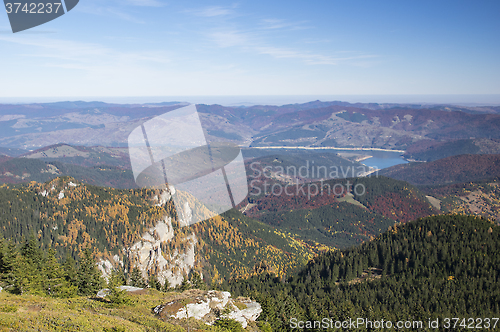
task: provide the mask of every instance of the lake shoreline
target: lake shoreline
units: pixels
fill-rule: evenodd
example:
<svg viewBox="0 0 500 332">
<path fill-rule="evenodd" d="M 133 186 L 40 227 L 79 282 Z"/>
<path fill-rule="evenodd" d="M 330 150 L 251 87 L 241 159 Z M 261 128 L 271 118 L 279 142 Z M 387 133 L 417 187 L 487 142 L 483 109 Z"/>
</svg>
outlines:
<svg viewBox="0 0 500 332">
<path fill-rule="evenodd" d="M 388 152 L 399 153 L 403 154 L 407 151 L 403 150 L 384 149 L 380 148 L 349 148 L 327 147 L 308 147 L 286 146 L 280 146 L 258 147 L 254 147 L 244 147 L 244 149 L 261 149 L 265 150 L 269 149 L 298 150 L 332 150 L 355 151 L 371 151 Z"/>
</svg>

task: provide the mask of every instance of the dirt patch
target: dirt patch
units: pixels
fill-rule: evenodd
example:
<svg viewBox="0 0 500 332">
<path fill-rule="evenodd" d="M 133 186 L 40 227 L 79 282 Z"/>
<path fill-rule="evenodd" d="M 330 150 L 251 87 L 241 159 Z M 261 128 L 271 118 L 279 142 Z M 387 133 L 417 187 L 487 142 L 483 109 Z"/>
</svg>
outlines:
<svg viewBox="0 0 500 332">
<path fill-rule="evenodd" d="M 431 205 L 440 211 L 441 209 L 441 200 L 438 199 L 434 197 L 430 196 L 426 196 L 427 199 Z"/>
</svg>

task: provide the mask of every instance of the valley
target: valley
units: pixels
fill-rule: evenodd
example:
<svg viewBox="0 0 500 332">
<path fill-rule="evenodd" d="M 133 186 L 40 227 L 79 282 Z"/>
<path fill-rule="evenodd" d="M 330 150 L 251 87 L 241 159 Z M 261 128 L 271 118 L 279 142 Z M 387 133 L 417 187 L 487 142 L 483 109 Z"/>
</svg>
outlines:
<svg viewBox="0 0 500 332">
<path fill-rule="evenodd" d="M 234 312 L 245 310 L 237 296 L 249 297 L 263 309 L 246 329 L 252 331 L 288 331 L 286 316 L 312 320 L 331 314 L 340 320 L 355 315 L 391 318 L 436 315 L 439 308 L 448 307 L 450 314 L 462 315 L 468 312 L 495 313 L 496 291 L 471 296 L 464 284 L 485 285 L 496 290 L 498 227 L 500 213 L 498 128 L 500 115 L 495 108 L 463 108 L 422 105 L 355 104 L 319 101 L 303 104 L 276 106 L 227 107 L 218 105 L 198 105 L 201 123 L 206 126 L 205 137 L 208 143 L 226 141 L 240 145 L 248 182 L 248 196 L 231 210 L 191 225 L 191 210 L 177 211 L 172 198 L 177 193 L 176 184 L 161 189 L 139 188 L 135 181 L 126 140 L 133 129 L 163 113 L 182 107 L 183 103 L 128 105 L 83 102 L 28 105 L 0 105 L 0 123 L 6 129 L 0 137 L 0 234 L 0 299 L 0 329 L 19 319 L 18 329 L 40 328 L 34 321 L 64 325 L 69 314 L 74 315 L 73 326 L 92 331 L 90 320 L 98 320 L 108 331 L 162 329 L 183 331 L 189 326 L 213 332 L 227 332 L 194 319 L 177 319 L 151 310 L 157 306 L 202 305 L 204 288 L 229 291 L 235 300 Z M 49 277 L 49 270 L 42 265 L 25 276 L 10 258 L 15 257 L 22 263 L 33 258 L 27 248 L 35 248 L 41 264 L 67 264 L 73 260 L 77 271 L 91 258 L 98 284 L 87 294 L 79 279 L 61 270 L 54 280 L 62 280 L 55 291 L 44 288 L 41 281 Z M 137 295 L 117 293 L 108 299 L 96 300 L 92 294 L 103 288 L 125 284 L 142 289 Z M 444 287 L 459 301 L 429 295 Z M 210 206 L 202 206 L 196 213 L 211 216 Z M 63 308 L 61 314 L 51 314 L 44 308 Z M 399 289 L 404 297 L 387 290 Z M 464 128 L 463 121 L 474 124 Z M 137 318 L 134 306 L 143 318 Z"/>
</svg>

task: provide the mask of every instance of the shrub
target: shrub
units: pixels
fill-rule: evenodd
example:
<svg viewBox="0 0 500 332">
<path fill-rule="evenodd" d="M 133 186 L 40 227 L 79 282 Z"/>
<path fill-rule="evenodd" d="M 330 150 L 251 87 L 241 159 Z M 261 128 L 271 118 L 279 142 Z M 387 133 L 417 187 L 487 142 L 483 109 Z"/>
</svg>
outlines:
<svg viewBox="0 0 500 332">
<path fill-rule="evenodd" d="M 2 305 L 4 306 L 0 306 L 0 312 L 17 312 L 18 308 L 17 306 L 13 305 Z"/>
<path fill-rule="evenodd" d="M 213 325 L 217 327 L 220 327 L 229 331 L 234 332 L 246 332 L 243 328 L 240 323 L 232 319 L 222 318 L 217 320 L 216 320 Z"/>
</svg>

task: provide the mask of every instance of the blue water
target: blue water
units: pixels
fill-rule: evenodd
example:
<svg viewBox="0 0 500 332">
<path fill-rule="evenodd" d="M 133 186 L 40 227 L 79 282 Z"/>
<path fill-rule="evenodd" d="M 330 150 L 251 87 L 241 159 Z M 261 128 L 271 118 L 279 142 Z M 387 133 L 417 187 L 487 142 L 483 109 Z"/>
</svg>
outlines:
<svg viewBox="0 0 500 332">
<path fill-rule="evenodd" d="M 352 150 L 346 149 L 344 150 L 307 150 L 308 153 L 313 153 L 324 154 L 331 153 L 335 154 L 344 152 L 345 153 L 353 153 L 361 155 L 368 155 L 373 157 L 364 160 L 359 162 L 367 166 L 376 168 L 381 169 L 387 168 L 395 165 L 409 163 L 403 159 L 401 152 L 371 151 L 366 151 Z M 286 154 L 287 152 L 291 152 L 296 153 L 302 150 L 286 149 L 281 149 L 277 150 L 273 149 L 267 150 L 259 150 L 260 154 L 258 155 L 275 154 L 280 154 L 278 153 Z"/>
<path fill-rule="evenodd" d="M 343 152 L 354 153 L 362 155 L 369 155 L 373 157 L 364 160 L 359 162 L 367 166 L 376 168 L 381 169 L 387 168 L 395 165 L 409 163 L 403 159 L 401 152 L 372 151 L 367 151 L 351 150 L 345 149 L 347 150 L 307 150 L 310 151 L 314 151 L 318 153 L 339 153 Z"/>
<path fill-rule="evenodd" d="M 381 156 L 375 156 L 362 161 L 360 162 L 368 166 L 373 167 L 380 169 L 382 169 L 390 167 L 395 165 L 408 163 L 407 161 L 403 159 L 401 155 L 399 153 L 385 152 L 381 152 L 385 154 Z M 368 153 L 371 154 L 373 153 Z"/>
</svg>

